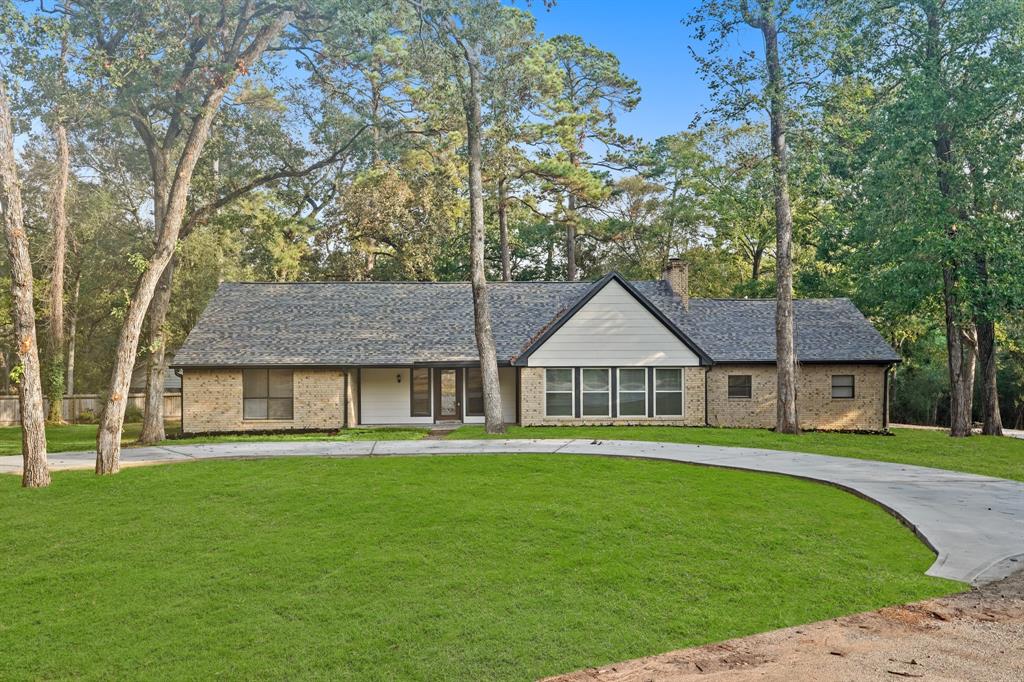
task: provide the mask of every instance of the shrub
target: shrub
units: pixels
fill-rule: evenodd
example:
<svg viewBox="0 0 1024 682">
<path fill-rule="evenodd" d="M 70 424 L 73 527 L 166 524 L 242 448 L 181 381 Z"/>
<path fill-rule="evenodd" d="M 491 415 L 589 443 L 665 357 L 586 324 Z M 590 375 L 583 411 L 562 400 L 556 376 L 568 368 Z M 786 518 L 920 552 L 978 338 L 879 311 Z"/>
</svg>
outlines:
<svg viewBox="0 0 1024 682">
<path fill-rule="evenodd" d="M 99 417 L 98 413 L 90 409 L 84 409 L 79 412 L 76 421 L 77 423 L 90 424 L 95 424 L 99 422 Z"/>
</svg>

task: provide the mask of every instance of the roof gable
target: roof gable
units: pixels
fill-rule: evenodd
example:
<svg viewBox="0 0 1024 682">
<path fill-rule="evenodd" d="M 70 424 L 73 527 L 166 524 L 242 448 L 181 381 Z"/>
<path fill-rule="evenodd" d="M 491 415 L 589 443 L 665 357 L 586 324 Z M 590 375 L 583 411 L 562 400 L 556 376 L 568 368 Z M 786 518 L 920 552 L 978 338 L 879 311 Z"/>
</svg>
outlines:
<svg viewBox="0 0 1024 682">
<path fill-rule="evenodd" d="M 589 358 L 604 365 L 661 364 L 695 365 L 711 364 L 710 358 L 655 305 L 619 274 L 613 271 L 594 284 L 568 309 L 558 314 L 512 363 L 519 366 L 531 366 L 569 364 L 587 364 Z"/>
</svg>

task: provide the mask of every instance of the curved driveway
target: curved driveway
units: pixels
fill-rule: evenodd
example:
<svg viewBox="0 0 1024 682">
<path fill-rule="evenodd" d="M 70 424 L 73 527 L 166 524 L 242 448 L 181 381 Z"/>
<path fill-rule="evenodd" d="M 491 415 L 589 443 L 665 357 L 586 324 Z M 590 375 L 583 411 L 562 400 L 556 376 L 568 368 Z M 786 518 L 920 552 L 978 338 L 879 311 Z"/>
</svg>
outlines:
<svg viewBox="0 0 1024 682">
<path fill-rule="evenodd" d="M 1024 568 L 1024 483 L 971 474 L 901 464 L 761 449 L 634 441 L 544 440 L 421 440 L 348 442 L 326 441 L 251 442 L 190 445 L 185 441 L 169 446 L 123 449 L 122 464 L 131 465 L 225 458 L 252 458 L 294 456 L 377 456 L 449 454 L 546 453 L 638 457 L 782 474 L 833 484 L 878 503 L 897 516 L 938 554 L 927 574 L 982 585 Z M 51 454 L 50 463 L 53 470 L 93 468 L 93 452 Z M 0 473 L 20 473 L 21 457 L 0 457 Z"/>
</svg>

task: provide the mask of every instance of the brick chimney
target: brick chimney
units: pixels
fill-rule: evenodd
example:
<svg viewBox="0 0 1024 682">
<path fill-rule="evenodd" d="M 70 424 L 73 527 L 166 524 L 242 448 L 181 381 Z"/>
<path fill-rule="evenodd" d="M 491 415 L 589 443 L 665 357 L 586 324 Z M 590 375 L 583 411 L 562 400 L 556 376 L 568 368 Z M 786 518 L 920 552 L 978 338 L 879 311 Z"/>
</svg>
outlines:
<svg viewBox="0 0 1024 682">
<path fill-rule="evenodd" d="M 669 285 L 675 294 L 680 297 L 686 310 L 689 309 L 688 266 L 679 257 L 670 257 L 663 272 L 663 278 Z"/>
</svg>

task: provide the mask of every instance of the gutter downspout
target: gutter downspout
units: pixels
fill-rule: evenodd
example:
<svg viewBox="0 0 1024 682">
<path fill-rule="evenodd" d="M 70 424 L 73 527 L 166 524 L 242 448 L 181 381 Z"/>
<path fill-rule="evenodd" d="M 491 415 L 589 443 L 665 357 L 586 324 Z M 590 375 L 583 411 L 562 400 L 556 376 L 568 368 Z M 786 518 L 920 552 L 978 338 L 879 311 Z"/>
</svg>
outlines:
<svg viewBox="0 0 1024 682">
<path fill-rule="evenodd" d="M 709 405 L 708 398 L 709 394 L 708 389 L 708 377 L 713 365 L 708 365 L 705 371 L 704 394 L 704 418 L 705 426 L 710 426 L 709 419 Z"/>
<path fill-rule="evenodd" d="M 344 429 L 349 429 L 349 370 L 346 368 L 343 372 L 343 385 L 342 383 L 343 397 L 342 404 L 343 414 L 342 425 Z"/>
<path fill-rule="evenodd" d="M 174 368 L 174 373 L 181 381 L 181 389 L 179 397 L 181 418 L 180 416 L 180 429 L 183 436 L 185 433 L 185 428 L 184 416 L 185 412 L 184 407 L 184 386 L 183 373 L 180 368 Z"/>
<path fill-rule="evenodd" d="M 889 364 L 885 366 L 884 375 L 883 398 L 883 409 L 882 420 L 883 432 L 889 433 L 890 387 L 890 371 L 893 365 Z"/>
</svg>

